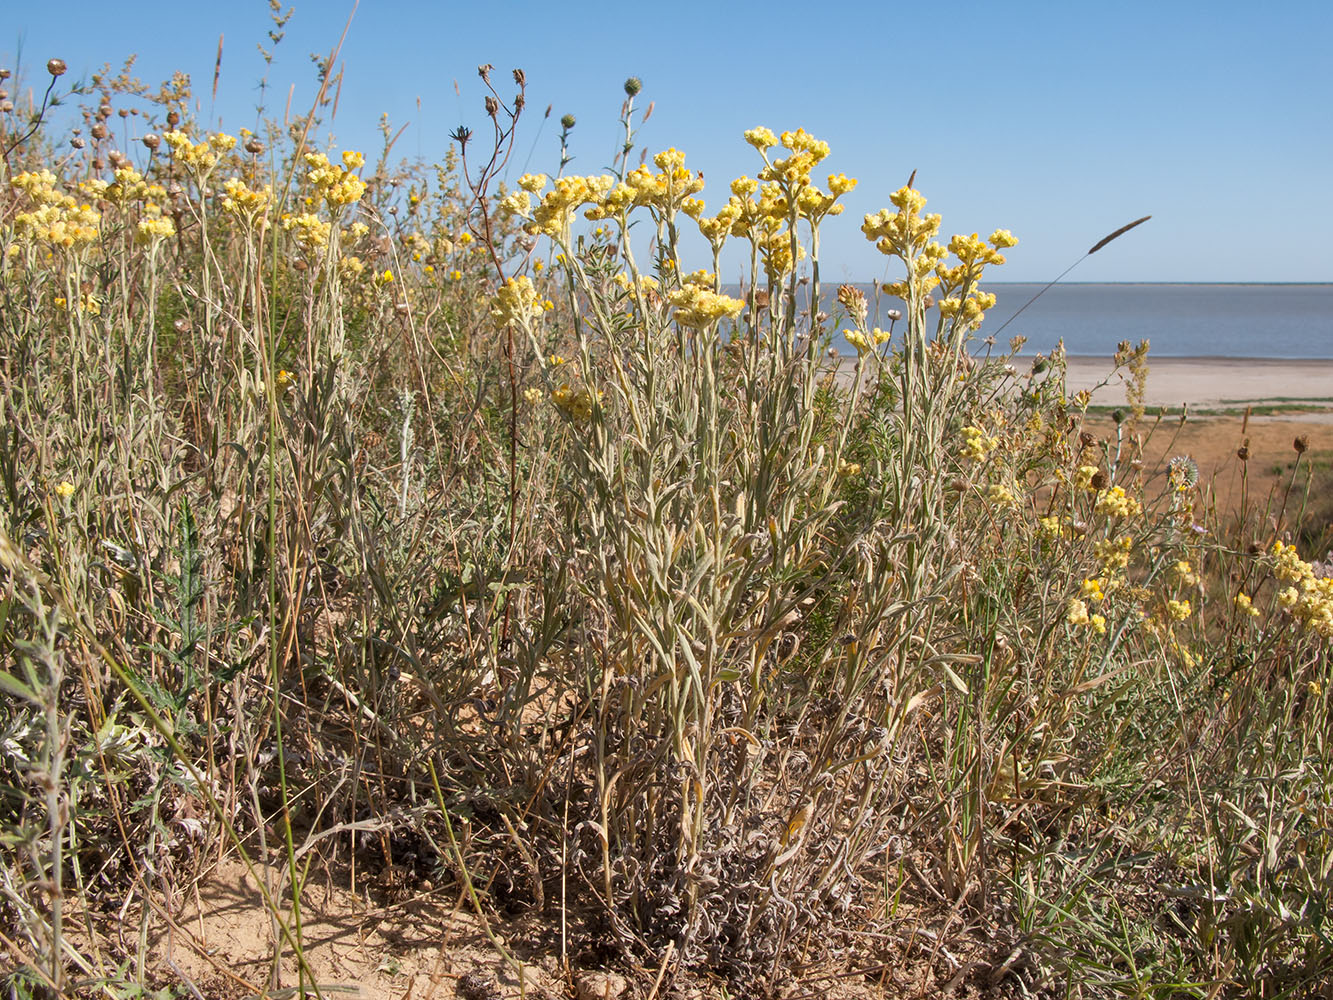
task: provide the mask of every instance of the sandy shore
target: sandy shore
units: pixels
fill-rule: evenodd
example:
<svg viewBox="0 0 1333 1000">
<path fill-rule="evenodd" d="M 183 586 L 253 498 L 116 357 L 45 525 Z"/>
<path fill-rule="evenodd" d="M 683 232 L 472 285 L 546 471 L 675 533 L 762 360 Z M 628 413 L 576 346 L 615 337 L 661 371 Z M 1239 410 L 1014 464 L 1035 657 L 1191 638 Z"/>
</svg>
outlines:
<svg viewBox="0 0 1333 1000">
<path fill-rule="evenodd" d="M 1191 358 L 1150 358 L 1145 402 L 1150 407 L 1188 405 L 1193 409 L 1243 411 L 1248 405 L 1265 406 L 1281 405 L 1290 411 L 1307 405 L 1312 413 L 1287 415 L 1313 422 L 1333 422 L 1333 360 L 1284 360 L 1207 357 Z M 1093 393 L 1094 405 L 1114 406 L 1125 402 L 1125 373 L 1111 374 L 1115 363 L 1108 357 L 1067 357 L 1067 387 L 1070 393 L 1085 389 Z M 851 357 L 841 359 L 840 379 L 850 383 L 855 362 Z M 1014 363 L 1024 372 L 1032 359 L 1021 356 Z"/>
<path fill-rule="evenodd" d="M 1192 407 L 1242 409 L 1249 404 L 1307 402 L 1333 408 L 1333 361 L 1211 358 L 1154 358 L 1150 355 L 1146 394 L 1146 404 L 1176 406 L 1187 403 Z M 1066 383 L 1070 391 L 1093 390 L 1106 379 L 1113 362 L 1107 358 L 1069 357 Z M 1109 383 L 1094 392 L 1093 400 L 1096 404 L 1113 405 L 1124 401 L 1123 375 L 1116 375 Z"/>
</svg>

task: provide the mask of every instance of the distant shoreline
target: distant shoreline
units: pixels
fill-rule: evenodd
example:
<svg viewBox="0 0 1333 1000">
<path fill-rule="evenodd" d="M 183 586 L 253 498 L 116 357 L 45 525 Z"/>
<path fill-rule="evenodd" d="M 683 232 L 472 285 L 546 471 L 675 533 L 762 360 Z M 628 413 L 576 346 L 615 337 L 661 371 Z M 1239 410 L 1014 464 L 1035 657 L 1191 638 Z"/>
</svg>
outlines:
<svg viewBox="0 0 1333 1000">
<path fill-rule="evenodd" d="M 1306 404 L 1315 409 L 1325 409 L 1333 417 L 1333 359 L 1290 359 L 1206 357 L 1155 357 L 1149 354 L 1145 401 L 1146 406 L 1182 406 L 1238 410 L 1250 405 Z M 1066 389 L 1071 394 L 1083 390 L 1091 392 L 1093 405 L 1113 406 L 1126 402 L 1124 370 L 1112 376 L 1114 360 L 1106 356 L 1070 356 L 1066 356 Z M 856 358 L 843 356 L 840 361 L 840 378 L 849 382 Z M 1035 355 L 1022 354 L 1012 362 L 1021 373 L 1029 370 Z"/>
</svg>

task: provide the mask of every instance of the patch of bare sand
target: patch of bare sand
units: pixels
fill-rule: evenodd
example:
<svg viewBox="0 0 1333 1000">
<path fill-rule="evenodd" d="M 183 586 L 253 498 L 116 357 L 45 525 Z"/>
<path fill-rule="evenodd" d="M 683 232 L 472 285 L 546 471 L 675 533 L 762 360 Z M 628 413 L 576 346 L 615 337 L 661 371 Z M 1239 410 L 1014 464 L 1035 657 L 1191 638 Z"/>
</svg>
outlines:
<svg viewBox="0 0 1333 1000">
<path fill-rule="evenodd" d="M 1151 406 L 1243 409 L 1247 405 L 1306 402 L 1319 407 L 1322 412 L 1305 416 L 1306 421 L 1333 423 L 1333 361 L 1217 358 L 1155 358 L 1150 353 L 1145 402 Z M 1117 405 L 1125 400 L 1125 373 L 1110 374 L 1114 366 L 1110 358 L 1071 357 L 1067 359 L 1066 386 L 1070 394 L 1084 389 L 1092 393 L 1093 405 Z"/>
<path fill-rule="evenodd" d="M 321 994 L 331 1000 L 398 1000 L 407 996 L 419 1000 L 498 1000 L 502 997 L 556 997 L 565 994 L 552 962 L 522 966 L 524 982 L 521 990 L 516 972 L 492 945 L 477 919 L 461 909 L 457 888 L 433 892 L 416 891 L 399 903 L 379 905 L 354 892 L 315 880 L 302 893 L 302 941 L 307 966 Z M 216 868 L 169 921 L 160 911 L 149 919 L 148 952 L 162 981 L 192 985 L 208 1000 L 260 995 L 275 996 L 270 980 L 277 930 L 268 914 L 256 882 L 240 861 L 228 860 Z M 100 928 L 109 941 L 132 953 L 139 929 L 127 920 L 126 925 Z M 291 947 L 284 946 L 278 968 L 279 988 L 295 988 L 299 977 Z"/>
</svg>

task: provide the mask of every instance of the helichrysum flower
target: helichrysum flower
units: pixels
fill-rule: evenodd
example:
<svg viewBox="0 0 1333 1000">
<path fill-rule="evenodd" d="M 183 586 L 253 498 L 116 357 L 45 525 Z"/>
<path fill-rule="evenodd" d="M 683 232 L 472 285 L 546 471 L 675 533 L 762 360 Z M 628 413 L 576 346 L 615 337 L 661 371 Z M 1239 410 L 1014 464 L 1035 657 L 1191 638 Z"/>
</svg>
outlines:
<svg viewBox="0 0 1333 1000">
<path fill-rule="evenodd" d="M 1293 581 L 1294 585 L 1279 592 L 1277 599 L 1280 606 L 1289 613 L 1306 629 L 1325 639 L 1333 639 L 1333 578 L 1316 575 L 1314 566 L 1299 558 L 1294 545 L 1285 545 L 1280 541 L 1276 541 L 1272 551 L 1274 576 L 1283 581 Z"/>
<path fill-rule="evenodd" d="M 285 216 L 282 221 L 283 229 L 292 232 L 295 240 L 306 251 L 317 251 L 327 246 L 331 232 L 332 224 L 311 213 L 304 213 L 298 216 Z"/>
<path fill-rule="evenodd" d="M 508 278 L 491 299 L 490 314 L 497 324 L 502 328 L 512 323 L 524 324 L 542 313 L 543 309 L 536 291 L 530 279 L 525 275 Z"/>
<path fill-rule="evenodd" d="M 1193 586 L 1198 582 L 1198 578 L 1188 560 L 1179 560 L 1171 566 L 1170 574 L 1173 580 L 1182 586 Z"/>
<path fill-rule="evenodd" d="M 704 329 L 724 318 L 735 318 L 744 307 L 744 302 L 715 292 L 695 284 L 687 284 L 668 295 L 668 301 L 675 309 L 675 318 L 678 324 L 684 327 Z"/>
<path fill-rule="evenodd" d="M 1066 605 L 1066 621 L 1071 625 L 1088 627 L 1099 634 L 1105 634 L 1106 628 L 1106 621 L 1104 616 L 1100 614 L 1090 614 L 1086 603 L 1078 598 L 1071 598 Z"/>
<path fill-rule="evenodd" d="M 1251 617 L 1257 617 L 1260 613 L 1258 609 L 1253 606 L 1252 600 L 1249 596 L 1242 592 L 1237 594 L 1234 600 L 1235 606 L 1240 613 Z"/>
<path fill-rule="evenodd" d="M 551 392 L 552 403 L 574 423 L 581 424 L 587 421 L 592 415 L 595 403 L 601 399 L 600 390 L 595 397 L 586 387 L 572 388 L 568 384 L 564 384 Z"/>
<path fill-rule="evenodd" d="M 1098 493 L 1094 508 L 1097 513 L 1112 517 L 1125 518 L 1135 517 L 1143 513 L 1142 504 L 1136 499 L 1127 495 L 1123 487 L 1117 485 L 1103 490 Z"/>
<path fill-rule="evenodd" d="M 762 126 L 744 131 L 744 137 L 747 143 L 762 151 L 777 145 L 778 137 L 769 129 Z"/>
<path fill-rule="evenodd" d="M 1187 600 L 1167 600 L 1166 605 L 1167 615 L 1171 620 L 1180 621 L 1187 620 L 1190 616 L 1192 611 L 1190 602 Z"/>
<path fill-rule="evenodd" d="M 171 219 L 163 217 L 141 219 L 137 224 L 135 239 L 137 244 L 144 245 L 151 245 L 161 240 L 175 235 L 175 227 Z"/>
<path fill-rule="evenodd" d="M 1080 592 L 1081 596 L 1094 601 L 1102 601 L 1105 597 L 1102 581 L 1097 578 L 1085 578 L 1082 582 Z"/>
<path fill-rule="evenodd" d="M 866 333 L 856 330 L 850 330 L 844 331 L 844 338 L 861 354 L 872 352 L 890 339 L 891 334 L 878 328 L 874 328 Z"/>
<path fill-rule="evenodd" d="M 75 493 L 76 489 L 75 485 L 70 480 L 63 480 L 54 487 L 54 493 L 58 496 L 66 499 L 70 497 Z"/>
<path fill-rule="evenodd" d="M 997 437 L 986 435 L 981 428 L 970 425 L 962 429 L 963 444 L 958 456 L 967 461 L 982 462 L 991 452 L 1000 445 Z"/>
<path fill-rule="evenodd" d="M 1098 560 L 1104 574 L 1111 575 L 1128 567 L 1133 541 L 1129 536 L 1123 536 L 1118 539 L 1106 539 L 1094 543 L 1093 550 L 1094 557 Z"/>
</svg>

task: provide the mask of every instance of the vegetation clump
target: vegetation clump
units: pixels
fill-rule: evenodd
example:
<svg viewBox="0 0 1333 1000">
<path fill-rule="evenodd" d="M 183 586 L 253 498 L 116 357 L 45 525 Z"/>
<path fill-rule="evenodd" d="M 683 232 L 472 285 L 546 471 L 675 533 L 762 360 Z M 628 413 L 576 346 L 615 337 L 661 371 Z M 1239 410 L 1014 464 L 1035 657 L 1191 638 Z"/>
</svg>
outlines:
<svg viewBox="0 0 1333 1000">
<path fill-rule="evenodd" d="M 262 136 L 211 131 L 191 117 L 188 80 L 157 92 L 100 77 L 66 157 L 42 108 L 0 114 L 0 689 L 0 903 L 6 996 L 132 995 L 170 975 L 153 962 L 146 929 L 228 854 L 261 873 L 276 954 L 296 955 L 298 990 L 319 992 L 304 958 L 303 909 L 317 871 L 355 888 L 394 870 L 409 894 L 445 882 L 490 927 L 505 915 L 535 913 L 565 974 L 588 951 L 681 981 L 704 973 L 756 994 L 872 966 L 880 982 L 1110 996 L 1297 996 L 1318 988 L 1333 967 L 1333 788 L 1328 655 L 1333 609 L 1328 569 L 1294 547 L 1299 491 L 1257 516 L 1218 516 L 1188 460 L 1157 471 L 1143 460 L 1145 345 L 1123 345 L 1115 363 L 1132 373 L 1131 416 L 1103 440 L 1083 430 L 1088 397 L 1065 395 L 1061 351 L 1029 363 L 977 340 L 996 297 L 981 286 L 1017 240 L 1006 230 L 940 239 L 942 220 L 909 182 L 861 230 L 898 270 L 892 311 L 849 285 L 830 294 L 821 277 L 820 237 L 857 181 L 823 167 L 832 150 L 805 130 L 745 132 L 758 160 L 708 211 L 702 177 L 672 148 L 631 167 L 639 80 L 626 83 L 624 149 L 604 175 L 564 176 L 572 115 L 563 120 L 561 175 L 503 180 L 525 101 L 500 97 L 481 67 L 496 144 L 478 159 L 464 128 L 441 165 L 394 167 L 390 128 L 378 157 L 314 148 L 309 138 L 329 106 L 327 75 L 309 116 Z M 105 127 L 117 102 L 135 110 L 143 152 L 132 158 Z M 739 288 L 719 277 L 728 242 L 749 262 Z M 840 365 L 825 352 L 838 329 L 857 353 Z M 138 930 L 109 936 L 112 912 Z M 691 228 L 710 256 L 689 259 Z"/>
</svg>

